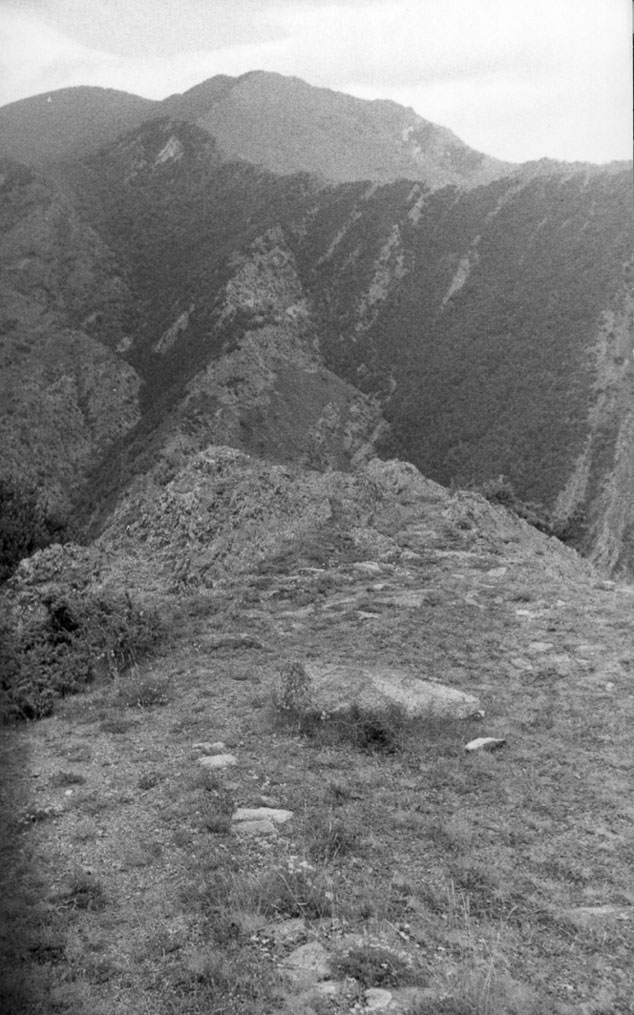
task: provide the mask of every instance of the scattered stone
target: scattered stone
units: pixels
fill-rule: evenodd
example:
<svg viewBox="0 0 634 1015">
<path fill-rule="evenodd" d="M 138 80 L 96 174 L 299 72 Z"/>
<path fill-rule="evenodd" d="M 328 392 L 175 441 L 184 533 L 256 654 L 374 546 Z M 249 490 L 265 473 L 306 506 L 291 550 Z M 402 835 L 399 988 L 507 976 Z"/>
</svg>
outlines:
<svg viewBox="0 0 634 1015">
<path fill-rule="evenodd" d="M 390 991 L 380 988 L 371 988 L 365 991 L 364 998 L 367 1010 L 372 1011 L 383 1011 L 389 1008 L 392 1004 L 393 998 Z"/>
<path fill-rule="evenodd" d="M 553 643 L 542 641 L 533 641 L 527 646 L 527 651 L 532 654 L 544 654 L 552 650 L 554 647 Z"/>
<path fill-rule="evenodd" d="M 557 654 L 549 659 L 549 666 L 561 677 L 567 677 L 571 675 L 572 669 L 572 663 L 570 657 L 566 654 Z"/>
<path fill-rule="evenodd" d="M 481 750 L 493 751 L 503 746 L 506 742 L 504 738 L 482 737 L 473 740 L 466 744 L 464 750 L 471 752 Z"/>
<path fill-rule="evenodd" d="M 269 820 L 275 824 L 283 824 L 289 821 L 293 816 L 293 812 L 286 810 L 267 807 L 261 807 L 257 808 L 238 808 L 233 815 L 232 821 L 237 824 L 243 822 Z"/>
<path fill-rule="evenodd" d="M 353 569 L 369 575 L 373 575 L 380 574 L 383 569 L 379 563 L 371 561 L 360 561 L 352 564 Z"/>
<path fill-rule="evenodd" d="M 301 917 L 284 920 L 280 922 L 276 921 L 271 922 L 265 925 L 262 932 L 268 937 L 272 938 L 277 944 L 284 945 L 295 944 L 305 938 L 307 933 L 305 920 Z"/>
<path fill-rule="evenodd" d="M 208 769 L 223 769 L 237 764 L 237 758 L 231 754 L 218 754 L 220 755 L 205 756 L 198 759 L 198 764 L 202 767 Z"/>
<path fill-rule="evenodd" d="M 612 580 L 603 580 L 594 584 L 593 588 L 604 591 L 613 591 L 617 588 L 617 583 Z"/>
<path fill-rule="evenodd" d="M 428 600 L 428 593 L 424 591 L 408 591 L 406 590 L 377 600 L 379 605 L 412 609 L 420 609 Z"/>
<path fill-rule="evenodd" d="M 498 567 L 495 567 L 485 572 L 487 576 L 496 578 L 505 576 L 508 570 L 506 566 L 502 566 Z"/>
<path fill-rule="evenodd" d="M 568 916 L 577 926 L 585 927 L 608 921 L 629 922 L 634 918 L 634 907 L 625 905 L 621 906 L 608 904 L 596 906 L 580 906 L 568 910 Z"/>
<path fill-rule="evenodd" d="M 528 660 L 522 657 L 514 657 L 510 659 L 511 665 L 516 669 L 523 671 L 533 669 L 533 664 Z"/>
<path fill-rule="evenodd" d="M 574 650 L 575 654 L 583 658 L 589 658 L 596 654 L 599 650 L 599 646 L 583 643 L 576 646 Z"/>
<path fill-rule="evenodd" d="M 299 947 L 289 954 L 282 964 L 282 968 L 288 973 L 295 986 L 307 988 L 319 982 L 330 978 L 330 970 L 328 960 L 328 951 L 318 942 L 310 942 Z"/>
<path fill-rule="evenodd" d="M 401 670 L 383 667 L 307 663 L 302 669 L 305 676 L 301 689 L 302 703 L 306 708 L 330 715 L 340 714 L 355 706 L 361 709 L 374 710 L 395 705 L 399 706 L 410 716 L 434 715 L 466 719 L 479 711 L 479 702 L 477 698 L 459 690 L 436 682 L 421 679 Z M 281 678 L 280 699 L 284 700 L 288 695 L 283 672 Z"/>
</svg>

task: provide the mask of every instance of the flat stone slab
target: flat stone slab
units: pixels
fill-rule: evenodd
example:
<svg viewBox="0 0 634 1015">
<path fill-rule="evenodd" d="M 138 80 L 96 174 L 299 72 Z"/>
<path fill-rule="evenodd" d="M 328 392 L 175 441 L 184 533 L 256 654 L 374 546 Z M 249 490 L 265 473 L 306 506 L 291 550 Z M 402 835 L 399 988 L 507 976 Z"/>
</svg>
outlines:
<svg viewBox="0 0 634 1015">
<path fill-rule="evenodd" d="M 308 707 L 332 715 L 347 711 L 354 705 L 361 709 L 374 710 L 396 705 L 404 710 L 411 717 L 432 715 L 445 717 L 466 718 L 480 712 L 480 704 L 477 697 L 445 685 L 416 677 L 407 672 L 387 667 L 369 667 L 308 663 L 303 667 L 307 678 Z"/>
<path fill-rule="evenodd" d="M 608 921 L 631 922 L 634 918 L 634 907 L 625 905 L 621 906 L 608 904 L 596 906 L 575 907 L 567 911 L 570 918 L 577 926 L 585 927 Z"/>
<path fill-rule="evenodd" d="M 283 824 L 290 820 L 293 816 L 293 812 L 278 808 L 261 807 L 257 808 L 239 808 L 233 813 L 232 820 L 236 825 L 242 822 L 255 821 L 262 821 L 267 820 L 275 824 Z"/>
<path fill-rule="evenodd" d="M 384 596 L 377 600 L 379 605 L 395 607 L 406 609 L 419 609 L 429 601 L 429 595 L 428 591 L 404 590 L 406 591 L 397 592 L 392 595 Z"/>
<path fill-rule="evenodd" d="M 219 754 L 211 756 L 205 756 L 198 759 L 198 764 L 202 767 L 208 769 L 222 769 L 237 764 L 237 758 L 231 754 Z"/>
</svg>

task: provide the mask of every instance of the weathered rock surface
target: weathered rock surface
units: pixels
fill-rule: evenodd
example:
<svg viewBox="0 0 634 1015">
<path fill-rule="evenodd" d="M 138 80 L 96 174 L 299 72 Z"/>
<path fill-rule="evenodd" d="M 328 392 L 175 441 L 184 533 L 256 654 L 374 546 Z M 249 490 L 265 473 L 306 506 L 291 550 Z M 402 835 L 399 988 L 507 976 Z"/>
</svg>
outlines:
<svg viewBox="0 0 634 1015">
<path fill-rule="evenodd" d="M 472 752 L 480 750 L 485 750 L 490 751 L 495 750 L 501 747 L 506 743 L 505 739 L 489 737 L 480 737 L 471 741 L 465 745 L 465 751 Z"/>
<path fill-rule="evenodd" d="M 266 807 L 253 808 L 241 807 L 234 812 L 232 819 L 235 824 L 252 821 L 268 820 L 277 825 L 287 823 L 293 816 L 293 812 L 286 809 Z"/>
<path fill-rule="evenodd" d="M 199 759 L 198 764 L 205 769 L 223 769 L 237 764 L 237 758 L 231 754 L 216 754 L 218 755 L 204 756 Z"/>
<path fill-rule="evenodd" d="M 282 967 L 296 987 L 309 987 L 318 982 L 330 978 L 329 954 L 325 947 L 318 942 L 309 942 L 295 949 L 283 962 Z"/>
<path fill-rule="evenodd" d="M 307 696 L 310 708 L 331 715 L 344 712 L 355 706 L 361 709 L 373 710 L 396 706 L 403 709 L 408 716 L 432 715 L 457 718 L 466 718 L 477 713 L 481 707 L 478 698 L 457 689 L 412 675 L 406 671 L 380 666 L 352 666 L 348 665 L 309 663 L 304 668 L 308 679 Z"/>
</svg>

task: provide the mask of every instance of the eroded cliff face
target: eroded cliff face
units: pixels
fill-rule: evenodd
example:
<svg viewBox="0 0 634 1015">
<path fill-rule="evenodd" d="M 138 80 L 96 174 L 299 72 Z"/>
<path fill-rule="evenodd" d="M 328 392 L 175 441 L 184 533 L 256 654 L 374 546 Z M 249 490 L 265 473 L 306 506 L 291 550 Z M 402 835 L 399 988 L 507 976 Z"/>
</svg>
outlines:
<svg viewBox="0 0 634 1015">
<path fill-rule="evenodd" d="M 579 520 L 579 547 L 598 565 L 612 573 L 634 575 L 634 529 L 632 525 L 632 508 L 634 496 L 634 299 L 629 288 L 617 296 L 612 307 L 603 313 L 598 329 L 596 342 L 591 351 L 595 376 L 593 395 L 588 414 L 588 434 L 585 447 L 557 501 L 556 512 L 563 517 L 577 516 Z"/>
</svg>

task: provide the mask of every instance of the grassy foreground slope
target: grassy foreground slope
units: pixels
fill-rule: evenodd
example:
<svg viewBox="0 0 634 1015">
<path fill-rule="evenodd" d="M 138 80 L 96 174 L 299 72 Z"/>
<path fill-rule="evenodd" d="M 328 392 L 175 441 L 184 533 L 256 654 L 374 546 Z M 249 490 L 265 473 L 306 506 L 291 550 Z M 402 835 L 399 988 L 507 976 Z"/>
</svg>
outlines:
<svg viewBox="0 0 634 1015">
<path fill-rule="evenodd" d="M 632 588 L 604 581 L 575 554 L 474 495 L 450 494 L 399 463 L 371 463 L 353 477 L 306 475 L 217 451 L 195 461 L 158 496 L 138 497 L 136 530 L 108 529 L 92 549 L 47 550 L 21 566 L 8 591 L 18 603 L 63 580 L 92 591 L 127 590 L 136 602 L 161 610 L 172 635 L 158 656 L 83 695 L 63 700 L 52 718 L 4 731 L 3 931 L 5 1011 L 83 1013 L 345 1013 L 369 1011 L 376 1001 L 409 1015 L 627 1015 L 634 992 L 631 775 Z M 480 720 L 406 722 L 397 715 L 359 717 L 347 730 L 325 721 L 303 730 L 274 708 L 278 672 L 289 661 L 391 666 L 477 694 L 485 714 Z M 232 816 L 242 807 L 284 807 L 293 817 L 272 835 L 240 836 Z M 235 755 L 235 766 L 204 771 L 198 758 L 221 750 Z M 466 753 L 465 744 L 479 735 L 506 740 L 498 751 Z M 215 553 L 204 568 L 195 566 L 203 544 Z M 190 566 L 174 567 L 179 552 Z"/>
</svg>

